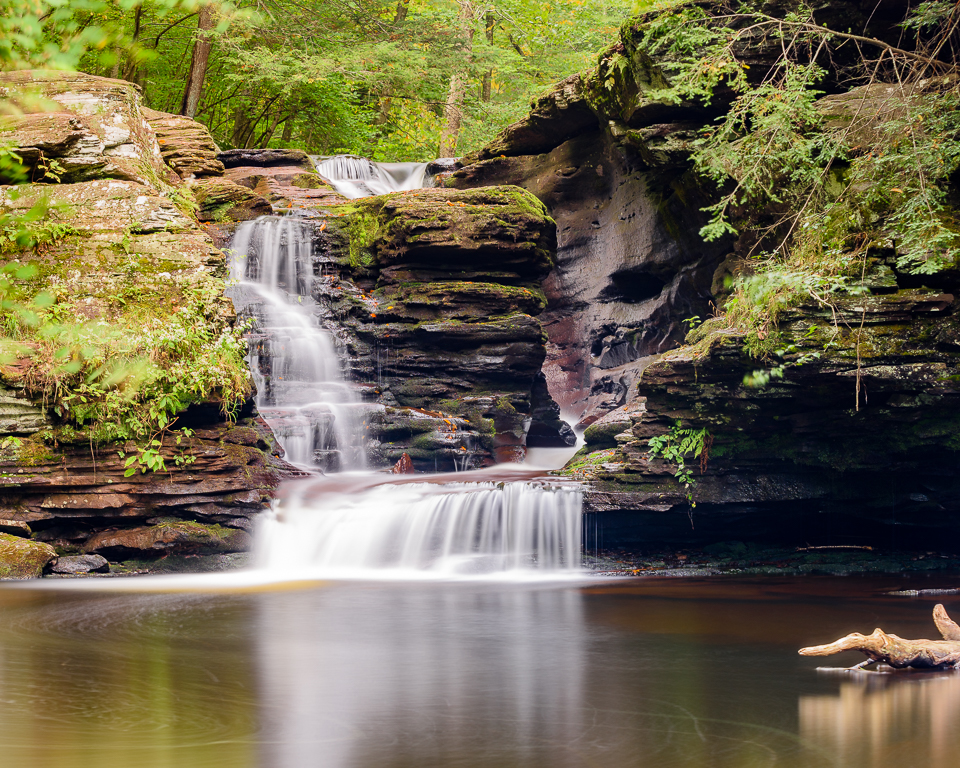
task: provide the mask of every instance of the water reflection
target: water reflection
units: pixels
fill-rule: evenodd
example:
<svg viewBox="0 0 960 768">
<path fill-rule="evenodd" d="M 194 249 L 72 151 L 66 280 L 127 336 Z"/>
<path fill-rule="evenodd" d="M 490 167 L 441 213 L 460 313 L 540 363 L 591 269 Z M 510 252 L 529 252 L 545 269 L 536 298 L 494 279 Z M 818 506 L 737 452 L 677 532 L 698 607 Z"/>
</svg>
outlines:
<svg viewBox="0 0 960 768">
<path fill-rule="evenodd" d="M 841 684 L 838 695 L 801 696 L 799 703 L 800 735 L 825 745 L 845 765 L 880 767 L 924 766 L 928 768 L 951 768 L 957 764 L 960 741 L 960 677 L 955 672 L 939 675 L 906 672 L 894 674 L 861 673 Z"/>
<path fill-rule="evenodd" d="M 491 765 L 515 764 L 517 746 L 532 751 L 563 742 L 571 729 L 581 731 L 583 657 L 586 649 L 580 597 L 576 590 L 407 588 L 379 586 L 314 593 L 311 610 L 304 610 L 303 595 L 261 602 L 258 615 L 261 700 L 265 731 L 277 737 L 264 747 L 263 765 L 292 768 L 315 763 L 322 754 L 322 766 Z"/>
<path fill-rule="evenodd" d="M 325 583 L 235 594 L 89 594 L 0 587 L 0 766 L 89 768 L 248 766 L 259 768 L 513 768 L 761 768 L 888 768 L 920 765 L 938 768 L 960 752 L 960 675 L 822 675 L 814 670 L 819 661 L 796 656 L 796 647 L 872 624 L 878 615 L 897 634 L 917 637 L 929 628 L 931 604 L 876 596 L 877 584 L 850 580 L 764 580 L 658 581 L 533 584 L 481 582 Z"/>
<path fill-rule="evenodd" d="M 34 766 L 164 768 L 168 766 L 252 766 L 247 741 L 254 728 L 255 711 L 249 694 L 252 686 L 243 641 L 233 630 L 241 629 L 235 603 L 220 604 L 212 617 L 209 600 L 168 596 L 50 598 L 49 596 L 4 594 L 0 609 L 0 765 L 28 768 Z M 221 628 L 214 638 L 207 633 L 208 618 Z"/>
</svg>

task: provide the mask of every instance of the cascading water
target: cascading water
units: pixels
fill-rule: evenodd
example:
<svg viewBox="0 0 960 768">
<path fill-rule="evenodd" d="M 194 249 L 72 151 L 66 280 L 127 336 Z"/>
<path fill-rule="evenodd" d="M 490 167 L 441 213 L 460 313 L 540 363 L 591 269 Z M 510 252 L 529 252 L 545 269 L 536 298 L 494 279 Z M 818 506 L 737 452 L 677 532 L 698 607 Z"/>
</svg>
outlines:
<svg viewBox="0 0 960 768">
<path fill-rule="evenodd" d="M 311 295 L 313 283 L 312 228 L 306 221 L 292 217 L 262 217 L 240 225 L 231 244 L 231 276 L 238 284 L 231 291 L 237 310 L 256 317 L 256 332 L 251 338 L 250 366 L 257 388 L 257 408 L 283 447 L 288 461 L 303 468 L 358 469 L 364 466 L 364 455 L 358 427 L 358 400 L 352 388 L 344 381 L 331 333 L 318 325 L 318 308 Z"/>
<path fill-rule="evenodd" d="M 441 482 L 433 475 L 430 482 L 383 483 L 372 480 L 366 485 L 330 479 L 304 482 L 293 487 L 270 519 L 260 529 L 258 564 L 271 570 L 312 571 L 324 576 L 414 575 L 457 576 L 528 572 L 541 573 L 577 573 L 581 563 L 581 495 L 578 488 L 540 482 L 493 482 L 482 472 L 468 474 L 474 482 Z"/>
<path fill-rule="evenodd" d="M 436 476 L 417 482 L 370 473 L 326 477 L 285 485 L 283 498 L 261 522 L 254 550 L 259 565 L 274 573 L 321 574 L 325 577 L 450 576 L 529 573 L 552 574 L 578 572 L 581 560 L 581 502 L 579 489 L 561 484 L 523 481 L 536 476 L 536 471 L 495 469 L 495 477 L 488 471 L 458 473 L 454 483 Z M 331 332 L 320 325 L 321 309 L 312 297 L 314 284 L 313 227 L 308 220 L 292 217 L 264 217 L 240 225 L 232 242 L 231 275 L 238 284 L 230 290 L 238 311 L 256 319 L 251 338 L 250 366 L 258 389 L 257 406 L 285 450 L 287 460 L 305 469 L 339 470 L 364 468 L 364 450 L 360 433 L 359 398 L 344 379 Z M 349 198 L 423 185 L 424 164 L 375 164 L 361 158 L 340 157 L 324 159 L 319 168 Z"/>
<path fill-rule="evenodd" d="M 430 177 L 426 174 L 427 163 L 378 163 L 365 158 L 349 155 L 338 155 L 321 159 L 317 164 L 317 169 L 321 176 L 328 180 L 337 192 L 350 199 L 407 190 L 419 189 L 429 185 Z"/>
</svg>

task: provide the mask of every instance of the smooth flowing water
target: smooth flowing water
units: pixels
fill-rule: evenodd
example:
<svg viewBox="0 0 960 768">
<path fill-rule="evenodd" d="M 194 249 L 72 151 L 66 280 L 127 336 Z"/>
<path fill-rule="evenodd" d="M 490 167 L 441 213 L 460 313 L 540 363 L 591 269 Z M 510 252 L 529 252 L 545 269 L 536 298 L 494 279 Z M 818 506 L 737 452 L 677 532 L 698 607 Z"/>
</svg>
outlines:
<svg viewBox="0 0 960 768">
<path fill-rule="evenodd" d="M 455 477 L 426 478 L 423 482 L 396 484 L 389 475 L 352 473 L 344 480 L 320 476 L 311 482 L 286 485 L 282 500 L 260 525 L 256 550 L 258 565 L 273 572 L 339 578 L 368 578 L 430 576 L 572 572 L 580 568 L 581 534 L 581 502 L 579 489 L 554 482 L 526 482 L 535 472 L 516 478 L 507 470 L 494 470 L 499 474 L 461 472 Z M 255 319 L 249 361 L 256 384 L 258 410 L 282 445 L 287 460 L 306 470 L 362 470 L 365 459 L 361 429 L 363 406 L 342 373 L 331 329 L 322 326 L 321 309 L 313 299 L 314 268 L 313 229 L 308 221 L 292 217 L 263 217 L 240 225 L 231 246 L 232 297 L 240 315 Z"/>
<path fill-rule="evenodd" d="M 431 179 L 426 172 L 427 163 L 377 163 L 366 158 L 350 155 L 338 155 L 322 158 L 317 164 L 317 170 L 334 188 L 337 192 L 350 199 L 407 190 L 417 189 L 430 185 Z"/>
<path fill-rule="evenodd" d="M 932 599 L 886 597 L 888 589 L 956 585 L 949 579 L 808 578 L 715 580 L 644 579 L 525 585 L 485 582 L 327 583 L 215 594 L 94 594 L 87 580 L 85 591 L 52 591 L 62 584 L 0 585 L 0 764 L 25 768 L 202 768 L 400 768 L 580 767 L 601 768 L 905 768 L 952 768 L 960 751 L 960 674 L 820 673 L 816 664 L 848 665 L 860 659 L 856 654 L 822 661 L 797 656 L 796 648 L 879 625 L 905 636 L 930 636 Z M 156 579 L 97 580 L 99 588 L 177 584 Z"/>
<path fill-rule="evenodd" d="M 336 578 L 408 578 L 501 575 L 513 577 L 578 574 L 581 564 L 581 495 L 579 487 L 545 480 L 531 481 L 524 479 L 537 473 L 520 469 L 493 468 L 485 471 L 414 477 L 402 480 L 381 475 L 324 477 L 285 486 L 283 499 L 259 527 L 256 550 L 256 565 L 274 574 L 308 574 Z"/>
<path fill-rule="evenodd" d="M 358 469 L 365 465 L 361 433 L 361 406 L 353 388 L 343 378 L 332 332 L 320 324 L 320 309 L 311 296 L 314 278 L 312 228 L 307 221 L 293 217 L 262 217 L 240 225 L 231 244 L 231 277 L 238 284 L 229 291 L 239 314 L 257 319 L 251 337 L 250 366 L 257 388 L 256 407 L 282 445 L 288 461 L 303 468 Z"/>
</svg>

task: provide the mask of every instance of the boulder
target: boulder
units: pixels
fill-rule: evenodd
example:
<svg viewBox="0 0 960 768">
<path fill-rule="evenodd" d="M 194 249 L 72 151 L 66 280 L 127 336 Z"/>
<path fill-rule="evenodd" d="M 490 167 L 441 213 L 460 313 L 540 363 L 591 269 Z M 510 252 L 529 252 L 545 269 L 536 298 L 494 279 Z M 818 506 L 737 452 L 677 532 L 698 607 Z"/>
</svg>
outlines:
<svg viewBox="0 0 960 768">
<path fill-rule="evenodd" d="M 0 579 L 22 579 L 39 578 L 47 564 L 56 559 L 56 552 L 52 546 L 41 542 L 37 542 L 6 533 L 0 533 Z"/>
<path fill-rule="evenodd" d="M 162 555 L 169 552 L 181 554 L 215 554 L 247 551 L 250 544 L 250 535 L 244 531 L 232 528 L 225 528 L 217 524 L 210 525 L 190 521 L 172 520 L 159 525 L 103 531 L 90 538 L 84 546 L 84 553 L 108 554 L 117 559 L 147 555 Z"/>
<path fill-rule="evenodd" d="M 77 575 L 91 573 L 109 573 L 110 569 L 109 563 L 103 556 L 93 554 L 86 555 L 64 556 L 59 557 L 49 568 L 49 573 L 60 575 Z"/>
<path fill-rule="evenodd" d="M 513 274 L 514 280 L 539 278 L 550 269 L 556 244 L 555 224 L 540 201 L 521 189 L 501 186 L 467 191 L 425 189 L 353 201 L 354 212 L 346 220 L 351 236 L 349 257 L 355 267 L 374 262 L 380 270 L 381 282 L 407 282 L 407 273 L 422 273 L 433 281 L 439 272 L 455 275 L 469 273 L 475 279 L 482 275 L 494 278 Z M 495 279 L 488 282 L 511 282 Z"/>
<path fill-rule="evenodd" d="M 0 143 L 8 145 L 23 156 L 28 180 L 42 182 L 72 182 L 104 178 L 128 180 L 146 185 L 169 183 L 170 177 L 155 136 L 141 110 L 139 87 L 129 82 L 80 73 L 28 70 L 0 73 L 0 96 L 21 101 L 24 114 L 1 118 L 0 123 Z M 20 94 L 28 90 L 43 98 L 24 100 Z"/>
<path fill-rule="evenodd" d="M 206 176 L 223 176 L 224 165 L 216 158 L 220 151 L 206 127 L 202 124 L 187 117 L 144 108 L 142 112 L 156 134 L 162 157 L 165 163 L 184 179 Z"/>
<path fill-rule="evenodd" d="M 268 201 L 251 190 L 227 179 L 219 178 L 203 178 L 194 182 L 193 189 L 198 206 L 197 217 L 202 222 L 235 221 L 244 221 L 273 213 L 273 209 Z"/>
</svg>

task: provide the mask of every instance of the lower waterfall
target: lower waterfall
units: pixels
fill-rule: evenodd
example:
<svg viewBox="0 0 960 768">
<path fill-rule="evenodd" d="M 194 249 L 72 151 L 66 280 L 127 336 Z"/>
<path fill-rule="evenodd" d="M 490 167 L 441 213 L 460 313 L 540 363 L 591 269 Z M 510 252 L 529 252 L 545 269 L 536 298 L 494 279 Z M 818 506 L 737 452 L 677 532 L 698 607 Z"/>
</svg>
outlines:
<svg viewBox="0 0 960 768">
<path fill-rule="evenodd" d="M 259 528 L 255 564 L 273 571 L 314 572 L 323 577 L 419 576 L 471 576 L 532 573 L 577 573 L 581 564 L 581 494 L 578 488 L 539 481 L 490 481 L 490 470 L 458 474 L 449 480 L 433 474 L 427 481 L 387 482 L 385 477 L 368 476 L 365 483 L 352 478 L 327 478 L 295 484 Z"/>
</svg>

